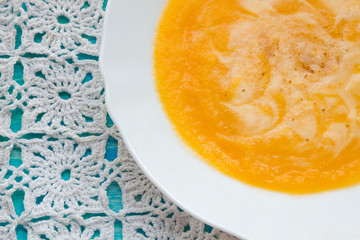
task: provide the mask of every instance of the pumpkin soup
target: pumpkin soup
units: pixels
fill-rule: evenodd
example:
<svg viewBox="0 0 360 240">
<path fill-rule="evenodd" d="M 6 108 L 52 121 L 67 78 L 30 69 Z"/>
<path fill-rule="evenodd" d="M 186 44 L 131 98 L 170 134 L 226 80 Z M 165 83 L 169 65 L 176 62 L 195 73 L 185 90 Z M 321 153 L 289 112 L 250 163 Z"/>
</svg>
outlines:
<svg viewBox="0 0 360 240">
<path fill-rule="evenodd" d="M 229 176 L 258 187 L 289 193 L 312 193 L 354 185 L 360 182 L 360 1 L 344 0 L 169 0 L 159 25 L 155 41 L 154 64 L 157 89 L 165 111 L 181 138 L 209 164 Z"/>
</svg>

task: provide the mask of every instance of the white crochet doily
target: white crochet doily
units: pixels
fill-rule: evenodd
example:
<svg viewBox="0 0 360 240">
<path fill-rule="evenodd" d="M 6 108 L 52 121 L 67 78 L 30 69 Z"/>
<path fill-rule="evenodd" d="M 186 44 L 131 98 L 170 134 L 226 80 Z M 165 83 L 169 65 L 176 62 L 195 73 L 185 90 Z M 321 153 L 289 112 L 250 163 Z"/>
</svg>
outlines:
<svg viewBox="0 0 360 240">
<path fill-rule="evenodd" d="M 116 128 L 107 115 L 104 103 L 104 85 L 98 68 L 98 59 L 104 13 L 107 3 L 102 0 L 0 0 L 0 179 L 0 239 L 83 239 L 232 239 L 232 237 L 202 223 L 188 215 L 163 196 L 143 174 L 127 151 Z"/>
</svg>

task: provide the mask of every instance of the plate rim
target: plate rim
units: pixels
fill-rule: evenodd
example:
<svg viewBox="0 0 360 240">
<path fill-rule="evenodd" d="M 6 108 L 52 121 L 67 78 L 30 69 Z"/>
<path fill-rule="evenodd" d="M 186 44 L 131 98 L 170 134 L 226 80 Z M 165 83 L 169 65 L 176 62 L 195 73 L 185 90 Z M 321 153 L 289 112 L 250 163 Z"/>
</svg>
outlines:
<svg viewBox="0 0 360 240">
<path fill-rule="evenodd" d="M 108 0 L 107 7 L 105 13 L 102 31 L 102 38 L 100 46 L 99 61 L 99 65 L 100 71 L 104 84 L 105 90 L 105 103 L 107 112 L 112 120 L 116 126 L 127 149 L 133 158 L 136 163 L 146 176 L 161 192 L 163 194 L 179 207 L 187 213 L 193 217 L 212 227 L 217 228 L 222 231 L 226 232 L 238 238 L 244 239 L 251 239 L 246 236 L 238 233 L 227 227 L 212 221 L 201 215 L 191 208 L 182 203 L 179 199 L 175 197 L 159 182 L 156 179 L 153 175 L 136 154 L 136 151 L 133 147 L 128 141 L 127 138 L 122 129 L 117 122 L 116 118 L 114 117 L 113 110 L 111 110 L 110 97 L 109 91 L 106 91 L 110 86 L 109 81 L 105 79 L 104 68 L 104 59 L 105 45 L 108 28 L 108 24 L 110 12 L 109 9 L 112 5 L 113 0 Z"/>
<path fill-rule="evenodd" d="M 218 222 L 212 220 L 201 214 L 199 214 L 197 210 L 190 207 L 183 203 L 180 199 L 176 197 L 165 187 L 157 179 L 148 168 L 141 159 L 138 155 L 132 143 L 129 142 L 126 134 L 123 129 L 114 115 L 113 104 L 115 104 L 111 101 L 110 92 L 112 91 L 107 91 L 106 89 L 110 89 L 110 82 L 107 78 L 105 72 L 106 66 L 104 66 L 105 60 L 105 56 L 106 48 L 105 44 L 107 41 L 109 29 L 109 16 L 111 12 L 110 8 L 116 0 L 109 0 L 107 5 L 107 9 L 105 13 L 101 46 L 100 45 L 99 64 L 101 73 L 104 83 L 105 87 L 105 100 L 108 112 L 118 129 L 127 148 L 139 167 L 154 185 L 166 196 L 178 206 L 194 217 L 211 226 L 219 229 L 229 233 L 237 237 L 245 239 L 252 239 L 247 236 Z M 332 195 L 338 192 L 349 192 L 349 189 L 341 189 L 339 190 L 331 191 L 318 194 L 311 194 L 305 195 L 303 199 L 310 199 L 317 196 L 324 195 Z M 293 195 L 289 195 L 281 193 L 271 191 L 263 190 L 265 192 L 269 192 L 276 195 L 285 195 L 291 198 L 296 198 L 299 196 Z M 360 190 L 360 186 L 356 187 L 352 187 L 351 189 L 356 188 Z M 300 198 L 304 196 L 302 195 L 301 194 Z M 117 0 L 120 1 L 125 1 L 123 0 Z M 260 191 L 263 191 L 261 188 Z"/>
</svg>

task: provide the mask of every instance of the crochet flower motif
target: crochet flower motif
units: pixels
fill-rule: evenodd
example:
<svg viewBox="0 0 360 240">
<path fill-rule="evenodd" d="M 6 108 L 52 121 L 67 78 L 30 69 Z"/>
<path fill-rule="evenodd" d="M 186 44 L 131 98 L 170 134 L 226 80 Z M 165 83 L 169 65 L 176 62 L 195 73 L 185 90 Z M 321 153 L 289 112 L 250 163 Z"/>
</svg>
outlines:
<svg viewBox="0 0 360 240">
<path fill-rule="evenodd" d="M 57 221 L 53 221 L 49 220 L 30 223 L 31 229 L 32 231 L 29 232 L 29 239 L 57 239 L 61 240 L 88 239 L 93 239 L 99 237 L 98 239 L 113 239 L 113 231 L 109 230 L 113 227 L 113 223 L 107 218 L 91 218 L 87 220 L 83 220 L 69 216 L 64 219 L 59 218 Z"/>
<path fill-rule="evenodd" d="M 78 210 L 90 207 L 94 209 L 99 208 L 100 204 L 97 200 L 98 194 L 98 189 L 103 179 L 101 172 L 102 164 L 98 161 L 99 155 L 99 149 L 95 147 L 90 148 L 83 144 L 79 145 L 68 140 L 64 141 L 58 141 L 39 146 L 36 144 L 30 147 L 31 160 L 29 166 L 29 176 L 34 180 L 30 183 L 31 199 L 37 204 L 33 211 L 40 212 L 39 208 L 46 209 L 51 212 L 60 212 L 69 208 Z"/>
<path fill-rule="evenodd" d="M 96 9 L 101 9 L 100 1 L 94 0 L 58 0 L 52 1 L 46 0 L 42 1 L 30 0 L 28 10 L 29 19 L 27 23 L 28 34 L 32 36 L 35 42 L 48 48 L 52 51 L 57 51 L 61 49 L 76 49 L 80 46 L 90 48 L 95 52 L 97 52 L 99 42 L 96 37 L 101 31 L 96 27 L 103 17 L 103 12 Z"/>
<path fill-rule="evenodd" d="M 30 128 L 36 126 L 48 126 L 54 129 L 65 127 L 75 130 L 90 129 L 100 129 L 104 117 L 103 94 L 103 88 L 99 72 L 95 70 L 91 64 L 75 68 L 68 64 L 63 65 L 51 64 L 48 69 L 44 69 L 40 62 L 34 62 L 30 61 L 25 71 L 25 78 L 33 80 L 27 91 L 29 98 L 27 102 L 27 109 L 24 113 L 23 122 L 24 127 Z"/>
<path fill-rule="evenodd" d="M 12 23 L 13 25 L 13 21 L 20 15 L 23 10 L 21 6 L 22 4 L 22 2 L 20 1 L 8 0 L 1 0 L 0 3 L 0 26 L 5 27 L 11 26 Z"/>
</svg>

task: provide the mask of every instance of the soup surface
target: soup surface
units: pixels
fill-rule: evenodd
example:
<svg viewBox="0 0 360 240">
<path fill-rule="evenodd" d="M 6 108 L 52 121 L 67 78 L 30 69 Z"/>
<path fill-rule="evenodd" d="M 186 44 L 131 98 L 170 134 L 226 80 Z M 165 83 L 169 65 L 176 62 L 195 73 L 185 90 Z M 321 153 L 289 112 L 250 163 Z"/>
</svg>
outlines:
<svg viewBox="0 0 360 240">
<path fill-rule="evenodd" d="M 159 25 L 155 42 L 154 63 L 157 90 L 166 113 L 182 139 L 208 163 L 224 173 L 249 184 L 268 189 L 290 193 L 310 193 L 350 186 L 360 182 L 360 1 L 347 0 L 169 0 Z"/>
</svg>

